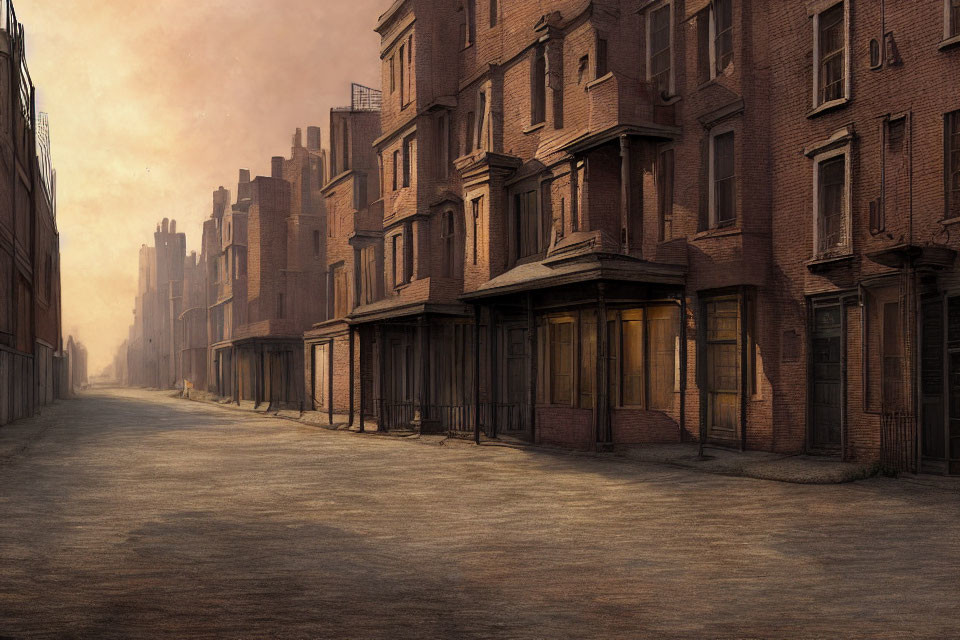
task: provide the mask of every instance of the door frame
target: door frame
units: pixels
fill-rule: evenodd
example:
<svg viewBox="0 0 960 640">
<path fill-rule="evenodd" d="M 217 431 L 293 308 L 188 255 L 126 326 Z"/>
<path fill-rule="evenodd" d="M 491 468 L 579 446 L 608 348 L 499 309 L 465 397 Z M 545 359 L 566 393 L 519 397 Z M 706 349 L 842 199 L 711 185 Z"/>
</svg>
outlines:
<svg viewBox="0 0 960 640">
<path fill-rule="evenodd" d="M 824 455 L 839 455 L 841 461 L 845 461 L 848 447 L 848 367 L 849 326 L 847 316 L 848 307 L 854 304 L 858 305 L 863 313 L 860 294 L 855 289 L 814 296 L 808 296 L 806 305 L 807 309 L 806 328 L 806 406 L 805 453 Z M 836 447 L 817 446 L 814 435 L 813 386 L 814 377 L 813 346 L 815 323 L 815 312 L 818 307 L 837 306 L 840 305 L 840 444 Z M 861 350 L 864 351 L 862 336 L 861 332 Z"/>
</svg>

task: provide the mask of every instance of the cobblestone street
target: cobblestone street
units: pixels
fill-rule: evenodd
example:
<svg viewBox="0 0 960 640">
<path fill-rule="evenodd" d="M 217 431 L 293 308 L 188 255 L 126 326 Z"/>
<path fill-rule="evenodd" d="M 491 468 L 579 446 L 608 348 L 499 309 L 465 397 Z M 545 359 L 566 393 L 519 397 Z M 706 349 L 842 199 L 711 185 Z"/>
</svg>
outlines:
<svg viewBox="0 0 960 640">
<path fill-rule="evenodd" d="M 829 486 L 791 485 L 528 448 L 449 442 L 441 446 L 378 436 L 336 432 L 142 391 L 97 390 L 47 410 L 42 417 L 0 428 L 0 637 L 460 638 L 823 637 L 956 638 L 960 624 L 960 504 L 955 485 L 884 479 Z"/>
</svg>

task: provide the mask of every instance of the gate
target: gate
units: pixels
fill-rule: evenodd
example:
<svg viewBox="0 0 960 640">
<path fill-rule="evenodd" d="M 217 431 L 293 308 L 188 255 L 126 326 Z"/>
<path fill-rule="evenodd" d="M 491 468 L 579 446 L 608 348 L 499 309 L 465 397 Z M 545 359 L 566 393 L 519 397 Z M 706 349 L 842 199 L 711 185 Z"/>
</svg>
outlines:
<svg viewBox="0 0 960 640">
<path fill-rule="evenodd" d="M 881 463 L 886 469 L 900 473 L 904 472 L 917 473 L 917 424 L 915 415 L 900 411 L 884 412 L 881 417 Z"/>
</svg>

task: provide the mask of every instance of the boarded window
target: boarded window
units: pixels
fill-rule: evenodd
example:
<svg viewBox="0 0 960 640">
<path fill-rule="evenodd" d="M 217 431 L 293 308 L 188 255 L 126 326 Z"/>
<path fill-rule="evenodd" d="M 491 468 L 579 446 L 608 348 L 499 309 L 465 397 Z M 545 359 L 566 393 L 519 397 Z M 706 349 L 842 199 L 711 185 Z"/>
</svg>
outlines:
<svg viewBox="0 0 960 640">
<path fill-rule="evenodd" d="M 818 49 L 819 103 L 821 104 L 844 97 L 844 3 L 840 3 L 818 15 Z"/>
<path fill-rule="evenodd" d="M 845 190 L 845 181 L 846 159 L 841 155 L 819 163 L 818 168 L 818 183 L 819 187 L 818 202 L 818 249 L 821 254 L 845 245 L 846 232 L 844 216 L 846 195 Z"/>
<path fill-rule="evenodd" d="M 647 386 L 648 399 L 647 408 L 654 410 L 673 410 L 676 390 L 679 310 L 674 306 L 649 307 L 646 312 L 649 371 Z"/>
<path fill-rule="evenodd" d="M 659 211 L 659 240 L 664 241 L 672 240 L 673 235 L 673 209 L 674 187 L 674 149 L 664 149 L 659 155 L 657 170 L 658 207 Z"/>
<path fill-rule="evenodd" d="M 622 380 L 622 404 L 626 406 L 644 406 L 644 337 L 643 312 L 639 310 L 624 314 L 621 326 Z"/>
<path fill-rule="evenodd" d="M 518 259 L 530 256 L 539 252 L 539 223 L 537 209 L 537 192 L 532 190 L 515 195 L 515 201 L 517 232 L 517 255 Z"/>
<path fill-rule="evenodd" d="M 539 48 L 536 52 L 532 67 L 531 86 L 531 124 L 538 124 L 546 121 L 546 56 L 544 48 Z"/>
<path fill-rule="evenodd" d="M 724 226 L 732 224 L 736 221 L 736 184 L 734 136 L 734 132 L 728 132 L 713 137 L 714 151 L 713 163 L 714 205 L 714 213 L 716 226 Z"/>
<path fill-rule="evenodd" d="M 572 401 L 573 377 L 573 332 L 574 324 L 570 319 L 552 320 L 549 325 L 550 341 L 550 395 L 551 404 L 560 405 L 570 405 Z"/>
<path fill-rule="evenodd" d="M 650 62 L 649 77 L 658 91 L 669 94 L 670 90 L 671 58 L 671 36 L 670 25 L 671 21 L 670 12 L 672 7 L 668 4 L 656 10 L 650 15 L 649 42 L 649 56 Z"/>
</svg>

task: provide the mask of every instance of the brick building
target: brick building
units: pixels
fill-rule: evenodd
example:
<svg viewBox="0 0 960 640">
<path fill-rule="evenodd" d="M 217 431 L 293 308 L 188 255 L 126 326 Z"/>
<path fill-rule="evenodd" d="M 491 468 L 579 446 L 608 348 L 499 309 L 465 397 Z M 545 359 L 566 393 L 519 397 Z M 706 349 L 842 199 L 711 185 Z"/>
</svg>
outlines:
<svg viewBox="0 0 960 640">
<path fill-rule="evenodd" d="M 4 0 L 0 2 L 0 424 L 32 415 L 41 407 L 68 393 L 66 356 L 62 338 L 61 315 L 59 236 L 56 217 L 56 180 L 51 161 L 49 120 L 45 114 L 36 112 L 35 93 L 25 58 L 23 26 L 18 22 L 11 2 Z"/>
<path fill-rule="evenodd" d="M 547 14 L 531 2 L 397 0 L 380 19 L 383 102 L 378 152 L 383 218 L 383 298 L 358 305 L 347 317 L 358 332 L 360 407 L 383 428 L 402 426 L 467 431 L 478 424 L 488 432 L 577 447 L 690 440 L 737 448 L 819 453 L 955 472 L 960 458 L 960 415 L 951 414 L 952 349 L 960 340 L 960 296 L 955 296 L 953 221 L 960 216 L 960 88 L 957 77 L 960 6 L 955 0 L 931 0 L 912 4 L 829 0 L 793 3 L 690 0 L 554 2 Z"/>
<path fill-rule="evenodd" d="M 202 260 L 198 260 L 197 254 L 193 252 L 185 258 L 182 294 L 181 311 L 177 319 L 176 328 L 177 336 L 176 341 L 179 346 L 178 372 L 177 377 L 178 383 L 187 388 L 206 389 L 207 384 L 208 358 L 207 326 L 206 267 Z"/>
<path fill-rule="evenodd" d="M 302 409 L 307 401 L 304 396 L 303 333 L 323 312 L 324 251 L 318 249 L 318 239 L 324 237 L 323 203 L 320 193 L 324 180 L 326 155 L 321 148 L 320 129 L 310 126 L 305 147 L 300 129 L 294 134 L 291 158 L 273 157 L 270 177 L 258 177 L 251 181 L 248 171 L 242 170 L 237 201 L 228 213 L 229 193 L 222 189 L 215 194 L 213 215 L 204 227 L 204 250 L 207 257 L 210 298 L 211 391 L 237 402 L 273 409 Z"/>
<path fill-rule="evenodd" d="M 380 135 L 380 91 L 353 84 L 350 106 L 332 109 L 330 115 L 330 177 L 320 192 L 325 204 L 326 234 L 317 229 L 313 238 L 313 253 L 324 259 L 325 305 L 321 318 L 326 318 L 305 334 L 305 360 L 306 388 L 309 399 L 306 408 L 327 414 L 328 422 L 351 421 L 354 413 L 356 385 L 359 381 L 359 352 L 356 347 L 356 333 L 347 322 L 347 316 L 360 306 L 374 303 L 382 298 L 383 246 L 383 210 L 379 200 L 380 176 L 377 160 L 372 144 Z"/>
</svg>

